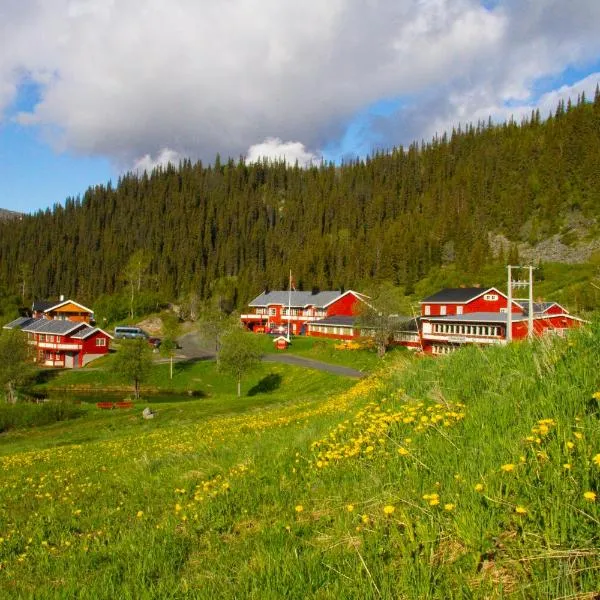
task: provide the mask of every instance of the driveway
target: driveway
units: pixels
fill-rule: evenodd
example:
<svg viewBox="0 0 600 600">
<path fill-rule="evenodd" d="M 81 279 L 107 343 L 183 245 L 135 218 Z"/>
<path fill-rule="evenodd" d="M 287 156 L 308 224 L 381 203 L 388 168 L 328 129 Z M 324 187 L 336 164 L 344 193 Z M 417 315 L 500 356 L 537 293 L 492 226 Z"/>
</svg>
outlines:
<svg viewBox="0 0 600 600">
<path fill-rule="evenodd" d="M 266 362 L 285 364 L 326 372 L 348 377 L 361 378 L 366 374 L 353 368 L 336 365 L 293 355 L 281 353 L 282 354 L 269 354 L 263 355 L 262 360 Z M 213 348 L 196 333 L 191 332 L 177 339 L 181 349 L 177 350 L 176 361 L 186 360 L 190 361 L 197 360 L 207 360 L 215 358 L 216 355 Z"/>
</svg>

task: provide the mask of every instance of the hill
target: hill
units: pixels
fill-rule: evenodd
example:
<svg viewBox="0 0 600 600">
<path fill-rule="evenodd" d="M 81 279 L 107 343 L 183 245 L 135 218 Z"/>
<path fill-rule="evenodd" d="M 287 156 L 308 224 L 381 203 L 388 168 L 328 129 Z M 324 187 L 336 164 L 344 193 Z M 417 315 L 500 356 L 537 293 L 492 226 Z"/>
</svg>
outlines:
<svg viewBox="0 0 600 600">
<path fill-rule="evenodd" d="M 411 292 L 415 284 L 434 268 L 454 263 L 476 278 L 484 265 L 516 258 L 520 244 L 527 244 L 539 258 L 539 244 L 555 237 L 562 247 L 578 249 L 569 260 L 586 261 L 597 246 L 600 212 L 600 91 L 592 103 L 580 98 L 576 104 L 561 104 L 545 122 L 537 112 L 520 124 L 510 122 L 497 126 L 487 122 L 460 128 L 429 143 L 377 153 L 367 159 L 336 166 L 330 163 L 305 169 L 283 163 L 248 164 L 217 158 L 212 166 L 188 161 L 147 174 L 122 176 L 116 185 L 91 187 L 82 197 L 11 224 L 0 224 L 0 279 L 10 290 L 18 286 L 19 266 L 27 262 L 33 269 L 32 285 L 35 297 L 68 294 L 87 301 L 120 288 L 127 263 L 139 249 L 148 257 L 148 279 L 161 297 L 172 300 L 193 291 L 203 298 L 209 296 L 217 279 L 231 276 L 235 284 L 234 304 L 240 305 L 265 287 L 276 288 L 286 285 L 290 267 L 300 288 L 351 288 L 375 280 L 389 280 Z M 553 245 L 548 255 L 562 258 Z"/>
<path fill-rule="evenodd" d="M 19 218 L 23 216 L 22 213 L 15 212 L 0 208 L 0 221 L 6 221 Z"/>
<path fill-rule="evenodd" d="M 473 347 L 440 359 L 401 359 L 378 374 L 328 395 L 311 373 L 299 388 L 299 371 L 288 389 L 286 372 L 281 370 L 281 389 L 248 397 L 156 405 L 158 418 L 145 422 L 137 412 L 101 412 L 90 406 L 81 420 L 4 435 L 0 447 L 0 586 L 3 597 L 156 598 L 424 598 L 593 598 L 600 575 L 600 442 L 597 358 L 600 351 L 600 329 L 598 323 L 563 339 L 537 341 L 483 351 Z"/>
</svg>

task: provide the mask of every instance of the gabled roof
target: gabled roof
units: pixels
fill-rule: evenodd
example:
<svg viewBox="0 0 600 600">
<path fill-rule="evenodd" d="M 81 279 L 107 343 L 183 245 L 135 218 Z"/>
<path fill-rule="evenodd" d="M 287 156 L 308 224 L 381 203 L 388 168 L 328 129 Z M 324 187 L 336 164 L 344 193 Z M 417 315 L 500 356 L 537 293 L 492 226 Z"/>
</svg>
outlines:
<svg viewBox="0 0 600 600">
<path fill-rule="evenodd" d="M 551 307 L 556 306 L 561 309 L 562 313 L 568 314 L 568 311 L 566 309 L 556 302 L 533 302 L 533 310 L 534 314 L 541 314 L 547 312 Z M 528 311 L 529 305 L 529 301 L 526 299 L 514 299 L 515 303 L 522 307 L 526 314 Z"/>
<path fill-rule="evenodd" d="M 42 312 L 48 312 L 59 308 L 68 304 L 73 304 L 79 307 L 84 311 L 93 314 L 93 310 L 88 308 L 81 304 L 71 299 L 60 301 L 52 301 L 42 300 L 34 301 L 32 309 L 33 311 Z"/>
<path fill-rule="evenodd" d="M 76 339 L 86 339 L 91 336 L 98 332 L 102 333 L 111 339 L 115 339 L 111 335 L 99 328 L 93 327 L 86 324 L 86 329 L 81 329 L 83 330 L 78 331 L 69 337 Z"/>
<path fill-rule="evenodd" d="M 299 308 L 303 308 L 309 306 L 314 306 L 318 308 L 324 308 L 339 298 L 343 295 L 340 291 L 323 291 L 315 293 L 304 291 L 291 291 L 280 290 L 276 291 L 263 292 L 248 304 L 251 307 L 265 307 L 271 305 L 277 305 L 288 306 L 288 302 L 292 307 Z"/>
<path fill-rule="evenodd" d="M 500 295 L 506 297 L 503 293 L 493 287 L 489 288 L 473 287 L 469 288 L 446 288 L 424 299 L 419 303 L 466 303 L 484 294 L 492 292 Z"/>
<path fill-rule="evenodd" d="M 40 318 L 21 328 L 24 332 L 35 333 L 57 335 L 66 335 L 79 329 L 89 327 L 86 323 L 69 321 L 70 320 L 61 320 Z"/>
</svg>

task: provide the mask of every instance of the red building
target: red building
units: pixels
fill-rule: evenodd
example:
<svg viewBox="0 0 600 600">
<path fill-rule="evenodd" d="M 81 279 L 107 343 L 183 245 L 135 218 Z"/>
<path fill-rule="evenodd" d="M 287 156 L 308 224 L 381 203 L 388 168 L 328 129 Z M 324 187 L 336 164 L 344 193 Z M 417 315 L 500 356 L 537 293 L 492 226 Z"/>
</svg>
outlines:
<svg viewBox="0 0 600 600">
<path fill-rule="evenodd" d="M 68 368 L 79 368 L 109 352 L 111 336 L 102 330 L 94 327 L 85 322 L 77 322 L 65 319 L 56 319 L 22 317 L 4 326 L 4 329 L 21 329 L 27 336 L 30 344 L 34 350 L 34 361 L 45 366 Z"/>
<path fill-rule="evenodd" d="M 466 344 L 486 345 L 507 343 L 508 316 L 507 312 L 508 298 L 495 288 L 457 288 L 443 290 L 421 301 L 421 339 L 422 347 L 425 352 L 436 354 L 446 354 Z M 567 329 L 578 326 L 585 321 L 571 315 L 559 304 L 551 302 L 535 302 L 533 306 L 533 312 L 531 320 L 533 324 L 533 335 L 563 335 Z M 513 340 L 525 339 L 529 334 L 529 326 L 528 301 L 520 300 L 513 300 L 511 311 L 511 331 Z"/>
<path fill-rule="evenodd" d="M 311 335 L 309 326 L 328 318 L 341 316 L 352 317 L 356 312 L 357 303 L 366 301 L 366 296 L 350 290 L 346 292 L 334 291 L 309 292 L 299 291 L 276 291 L 264 292 L 248 304 L 252 312 L 241 315 L 241 320 L 247 329 L 257 332 L 278 333 L 284 334 L 288 332 L 288 324 L 290 334 L 303 335 Z"/>
</svg>

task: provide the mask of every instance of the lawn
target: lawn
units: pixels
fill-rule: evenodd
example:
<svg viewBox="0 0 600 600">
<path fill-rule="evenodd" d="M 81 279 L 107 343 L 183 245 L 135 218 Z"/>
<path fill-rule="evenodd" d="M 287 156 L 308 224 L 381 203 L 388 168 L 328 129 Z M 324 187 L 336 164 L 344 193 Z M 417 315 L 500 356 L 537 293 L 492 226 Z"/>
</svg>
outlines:
<svg viewBox="0 0 600 600">
<path fill-rule="evenodd" d="M 592 598 L 600 578 L 600 511 L 596 496 L 600 491 L 600 382 L 596 365 L 600 349 L 600 328 L 597 324 L 564 340 L 545 340 L 486 350 L 470 348 L 443 358 L 414 360 L 399 354 L 379 372 L 358 382 L 303 370 L 272 392 L 258 392 L 219 414 L 218 407 L 235 401 L 231 391 L 207 411 L 204 399 L 160 405 L 157 420 L 143 421 L 137 411 L 107 414 L 92 410 L 80 420 L 2 436 L 0 451 L 0 590 L 4 597 L 68 598 L 425 598 Z"/>
</svg>

